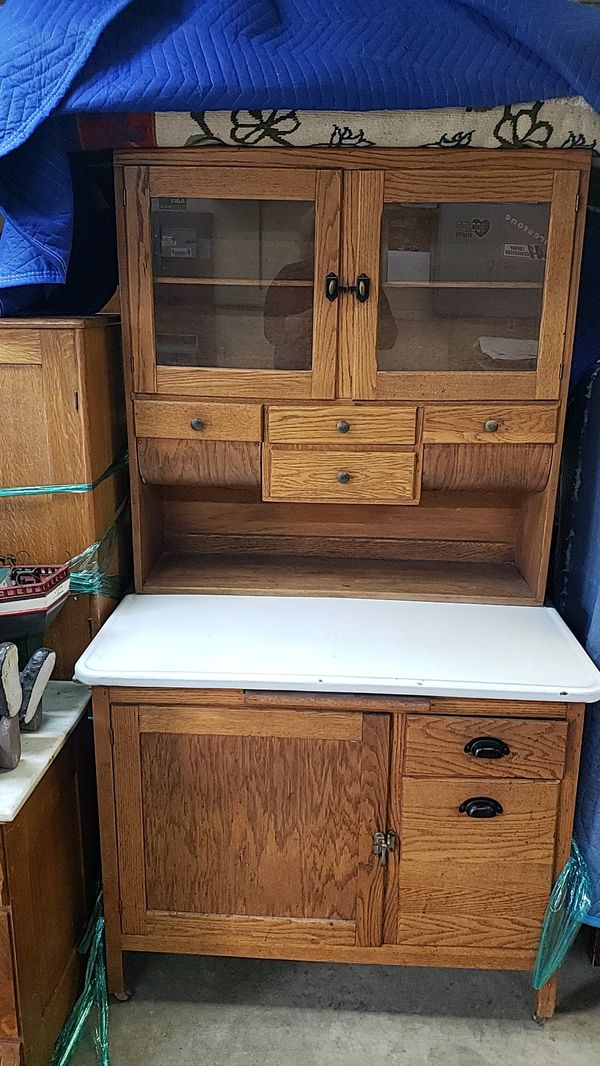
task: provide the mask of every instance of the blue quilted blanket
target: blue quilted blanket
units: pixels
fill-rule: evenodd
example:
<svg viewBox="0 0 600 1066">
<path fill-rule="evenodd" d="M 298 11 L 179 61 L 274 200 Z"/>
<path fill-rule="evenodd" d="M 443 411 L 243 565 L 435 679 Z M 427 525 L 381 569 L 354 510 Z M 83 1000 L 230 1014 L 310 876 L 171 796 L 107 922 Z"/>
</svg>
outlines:
<svg viewBox="0 0 600 1066">
<path fill-rule="evenodd" d="M 72 206 L 68 166 L 57 117 L 62 113 L 253 108 L 372 110 L 462 106 L 480 108 L 509 102 L 581 95 L 600 112 L 600 12 L 565 0 L 381 0 L 371 5 L 362 0 L 145 0 L 10 0 L 0 11 L 0 212 L 6 217 L 0 245 L 0 314 L 22 309 L 31 298 L 30 286 L 64 281 L 71 242 Z"/>
</svg>

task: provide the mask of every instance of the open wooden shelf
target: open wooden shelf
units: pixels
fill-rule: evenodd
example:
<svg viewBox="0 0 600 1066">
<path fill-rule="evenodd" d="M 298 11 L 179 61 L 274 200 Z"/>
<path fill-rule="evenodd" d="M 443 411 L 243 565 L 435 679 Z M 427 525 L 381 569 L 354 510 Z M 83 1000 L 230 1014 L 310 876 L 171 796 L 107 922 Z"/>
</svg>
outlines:
<svg viewBox="0 0 600 1066">
<path fill-rule="evenodd" d="M 161 275 L 154 277 L 155 284 L 195 285 L 245 287 L 253 286 L 267 288 L 272 286 L 283 287 L 313 287 L 314 283 L 312 279 L 283 279 L 279 278 L 271 280 L 265 279 L 250 279 L 191 277 L 174 277 Z"/>
<path fill-rule="evenodd" d="M 513 563 L 479 563 L 348 559 L 294 556 L 256 556 L 180 553 L 163 555 L 146 580 L 143 591 L 147 593 L 183 593 L 321 596 L 427 600 L 450 599 L 457 601 L 531 604 L 536 602 L 531 588 Z"/>
</svg>

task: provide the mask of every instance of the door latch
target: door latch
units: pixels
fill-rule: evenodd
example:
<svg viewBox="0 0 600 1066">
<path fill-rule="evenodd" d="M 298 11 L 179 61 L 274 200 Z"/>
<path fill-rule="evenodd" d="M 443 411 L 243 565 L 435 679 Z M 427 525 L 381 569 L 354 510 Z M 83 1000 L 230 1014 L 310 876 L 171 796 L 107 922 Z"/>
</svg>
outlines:
<svg viewBox="0 0 600 1066">
<path fill-rule="evenodd" d="M 379 866 L 386 866 L 388 853 L 396 851 L 397 840 L 396 833 L 392 830 L 385 832 L 378 831 L 373 834 L 373 853 L 379 856 Z"/>
<path fill-rule="evenodd" d="M 368 300 L 370 292 L 370 279 L 365 273 L 358 275 L 355 284 L 344 285 L 340 284 L 338 276 L 332 272 L 325 277 L 325 296 L 330 301 L 335 301 L 340 293 L 353 293 L 357 301 L 363 303 Z"/>
</svg>

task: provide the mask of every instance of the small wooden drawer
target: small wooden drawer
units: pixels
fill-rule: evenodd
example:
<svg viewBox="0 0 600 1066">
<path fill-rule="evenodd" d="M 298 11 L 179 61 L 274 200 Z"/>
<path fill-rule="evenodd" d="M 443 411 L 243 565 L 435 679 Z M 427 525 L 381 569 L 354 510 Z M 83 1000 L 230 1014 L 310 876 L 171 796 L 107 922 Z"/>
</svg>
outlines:
<svg viewBox="0 0 600 1066">
<path fill-rule="evenodd" d="M 417 409 L 413 407 L 367 406 L 337 405 L 308 407 L 272 406 L 268 407 L 268 435 L 271 443 L 334 444 L 343 447 L 349 444 L 410 445 L 416 442 L 416 419 Z"/>
<path fill-rule="evenodd" d="M 179 439 L 248 442 L 260 442 L 262 438 L 262 407 L 258 404 L 234 403 L 208 403 L 204 402 L 137 400 L 135 404 L 135 420 L 136 436 L 146 438 Z"/>
<path fill-rule="evenodd" d="M 502 405 L 492 403 L 483 405 L 459 405 L 429 406 L 424 409 L 423 440 L 425 444 L 466 443 L 518 443 L 553 444 L 556 438 L 558 408 L 556 404 Z"/>
<path fill-rule="evenodd" d="M 384 451 L 323 450 L 266 448 L 264 499 L 273 501 L 284 500 L 295 502 L 369 503 L 396 504 L 414 502 L 416 498 L 416 456 L 414 452 Z"/>
<path fill-rule="evenodd" d="M 509 778 L 556 780 L 562 777 L 564 766 L 567 726 L 565 721 L 428 715 L 408 715 L 407 722 L 404 773 L 410 776 L 436 777 Z"/>
</svg>

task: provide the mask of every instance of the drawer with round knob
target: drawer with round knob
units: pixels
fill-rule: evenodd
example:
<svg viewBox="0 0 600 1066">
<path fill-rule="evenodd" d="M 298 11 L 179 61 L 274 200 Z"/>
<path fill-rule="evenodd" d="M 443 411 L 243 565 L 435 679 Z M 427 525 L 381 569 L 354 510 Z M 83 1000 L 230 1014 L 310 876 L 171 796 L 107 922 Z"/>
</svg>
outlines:
<svg viewBox="0 0 600 1066">
<path fill-rule="evenodd" d="M 262 437 L 262 408 L 260 404 L 192 401 L 137 400 L 134 405 L 136 437 L 143 438 L 174 439 L 243 442 L 260 442 Z"/>
<path fill-rule="evenodd" d="M 564 766 L 567 726 L 566 722 L 554 720 L 433 715 L 409 715 L 407 719 L 404 764 L 404 773 L 411 776 L 428 777 L 513 778 L 543 780 L 556 780 L 562 777 Z"/>
<path fill-rule="evenodd" d="M 365 406 L 348 404 L 336 405 L 324 406 L 269 406 L 267 416 L 268 441 L 275 444 L 323 444 L 343 447 L 352 444 L 405 445 L 415 444 L 417 407 L 396 407 L 380 405 Z"/>
<path fill-rule="evenodd" d="M 429 444 L 481 443 L 493 445 L 499 443 L 530 444 L 552 444 L 556 440 L 558 408 L 556 404 L 547 403 L 513 404 L 439 405 L 426 407 L 424 412 L 423 431 L 423 443 Z"/>
<path fill-rule="evenodd" d="M 264 459 L 263 500 L 274 501 L 329 503 L 401 504 L 417 502 L 418 486 L 416 454 L 412 451 L 390 450 L 373 451 L 345 449 L 338 450 L 324 449 L 266 447 Z"/>
</svg>

